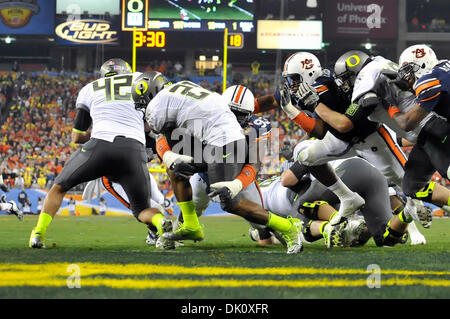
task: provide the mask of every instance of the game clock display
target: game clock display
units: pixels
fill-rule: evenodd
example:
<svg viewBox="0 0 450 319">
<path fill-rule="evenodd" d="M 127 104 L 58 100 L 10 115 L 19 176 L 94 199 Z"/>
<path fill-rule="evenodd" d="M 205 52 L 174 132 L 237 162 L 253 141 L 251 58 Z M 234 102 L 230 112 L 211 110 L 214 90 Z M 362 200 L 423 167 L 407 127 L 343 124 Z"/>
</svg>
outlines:
<svg viewBox="0 0 450 319">
<path fill-rule="evenodd" d="M 135 40 L 135 46 L 138 48 L 142 47 L 157 48 L 164 48 L 166 45 L 166 33 L 162 31 L 149 31 L 145 32 L 141 31 L 136 31 Z"/>
</svg>

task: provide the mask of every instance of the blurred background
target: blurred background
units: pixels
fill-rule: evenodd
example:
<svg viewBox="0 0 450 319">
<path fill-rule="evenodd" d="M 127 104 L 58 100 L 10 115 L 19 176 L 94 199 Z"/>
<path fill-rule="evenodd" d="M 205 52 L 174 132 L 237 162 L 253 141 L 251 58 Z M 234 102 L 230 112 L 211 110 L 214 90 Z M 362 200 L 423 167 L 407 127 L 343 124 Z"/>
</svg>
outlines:
<svg viewBox="0 0 450 319">
<path fill-rule="evenodd" d="M 324 67 L 332 69 L 336 58 L 348 50 L 358 49 L 396 61 L 401 52 L 410 44 L 425 43 L 432 47 L 440 60 L 450 57 L 450 2 L 446 0 L 208 0 L 42 0 L 11 1 L 0 0 L 0 172 L 12 191 L 7 195 L 16 201 L 23 188 L 29 198 L 30 213 L 38 213 L 38 198 L 43 197 L 68 158 L 77 146 L 70 143 L 70 135 L 75 114 L 75 102 L 79 89 L 98 76 L 96 72 L 106 59 L 119 57 L 133 64 L 134 47 L 136 71 L 158 70 L 172 80 L 188 79 L 214 91 L 222 92 L 225 57 L 227 85 L 240 84 L 248 86 L 256 96 L 272 94 L 280 84 L 282 67 L 286 58 L 297 51 L 309 51 L 316 55 Z M 281 113 L 276 111 L 264 115 L 279 132 L 279 145 L 293 145 L 305 134 Z M 263 178 L 278 173 L 279 161 L 273 161 L 268 153 L 268 158 L 261 172 Z M 156 177 L 165 194 L 170 192 L 170 185 L 164 173 L 156 173 Z M 69 194 L 79 200 L 83 184 Z M 150 166 L 157 171 L 163 169 L 156 159 Z M 225 28 L 227 29 L 227 53 L 224 52 Z M 90 205 L 97 207 L 100 197 Z M 445 184 L 438 174 L 435 179 Z M 133 42 L 133 26 L 136 30 Z"/>
</svg>

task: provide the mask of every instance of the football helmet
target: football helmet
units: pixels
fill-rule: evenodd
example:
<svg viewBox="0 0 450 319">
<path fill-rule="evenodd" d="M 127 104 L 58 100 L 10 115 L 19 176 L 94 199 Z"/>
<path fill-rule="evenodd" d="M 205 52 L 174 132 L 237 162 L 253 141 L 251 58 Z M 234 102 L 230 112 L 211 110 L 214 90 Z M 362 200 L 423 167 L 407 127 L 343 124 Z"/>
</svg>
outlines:
<svg viewBox="0 0 450 319">
<path fill-rule="evenodd" d="M 156 95 L 159 92 L 165 87 L 165 85 L 170 83 L 166 77 L 162 75 L 162 73 L 155 71 L 148 71 L 138 76 L 134 81 L 132 87 L 132 96 L 135 103 L 136 109 L 145 109 L 149 103 Z"/>
<path fill-rule="evenodd" d="M 399 71 L 399 75 L 402 79 L 407 81 L 412 84 L 418 79 L 426 73 L 430 71 L 438 62 L 437 58 L 434 51 L 429 46 L 422 44 L 411 46 L 405 49 L 400 56 L 399 61 L 400 68 Z"/>
<path fill-rule="evenodd" d="M 322 70 L 320 62 L 316 56 L 310 53 L 306 52 L 297 52 L 289 57 L 285 62 L 284 67 L 282 74 L 283 78 L 285 78 L 288 84 L 290 89 L 290 93 L 293 95 L 297 93 L 299 84 L 305 82 L 312 85 L 318 77 L 322 75 Z"/>
<path fill-rule="evenodd" d="M 361 70 L 371 59 L 369 55 L 361 51 L 356 50 L 352 50 L 345 53 L 338 58 L 335 64 L 334 70 L 336 78 L 336 83 L 339 89 L 346 95 L 351 94 L 356 78 L 358 74 Z"/>
<path fill-rule="evenodd" d="M 104 62 L 100 69 L 100 76 L 103 77 L 107 77 L 116 75 L 121 74 L 131 74 L 132 70 L 129 64 L 125 61 L 119 58 L 108 59 L 105 63 Z"/>
<path fill-rule="evenodd" d="M 243 128 L 247 127 L 250 119 L 254 110 L 254 96 L 252 92 L 246 87 L 241 85 L 235 85 L 226 89 L 222 94 L 222 96 L 230 109 L 235 115 L 239 123 Z"/>
</svg>

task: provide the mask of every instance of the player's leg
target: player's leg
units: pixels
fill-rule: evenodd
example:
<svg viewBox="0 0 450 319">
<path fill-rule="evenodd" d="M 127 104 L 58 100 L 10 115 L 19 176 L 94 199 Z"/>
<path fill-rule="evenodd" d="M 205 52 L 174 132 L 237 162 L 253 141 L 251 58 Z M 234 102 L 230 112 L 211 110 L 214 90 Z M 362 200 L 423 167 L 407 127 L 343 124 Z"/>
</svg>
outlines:
<svg viewBox="0 0 450 319">
<path fill-rule="evenodd" d="M 297 160 L 308 168 L 309 172 L 315 177 L 324 185 L 328 187 L 339 199 L 341 203 L 339 211 L 332 223 L 337 224 L 341 221 L 343 217 L 349 216 L 362 206 L 364 205 L 364 200 L 359 194 L 350 190 L 335 173 L 331 167 L 327 163 L 332 160 L 351 157 L 356 155 L 350 144 L 340 140 L 335 137 L 329 131 L 322 140 L 316 140 L 310 145 L 300 151 Z"/>
<path fill-rule="evenodd" d="M 382 172 L 390 184 L 394 184 L 401 187 L 405 172 L 405 166 L 407 162 L 407 158 L 396 141 L 396 135 L 394 131 L 383 125 L 377 131 L 367 137 L 364 143 L 361 143 L 358 147 L 358 154 L 369 162 Z M 431 211 L 425 207 L 422 201 L 407 195 L 407 201 L 404 209 L 406 214 L 413 216 L 416 220 L 424 225 L 428 224 L 431 217 Z"/>
<path fill-rule="evenodd" d="M 73 187 L 81 183 L 96 179 L 106 173 L 106 167 L 104 164 L 108 159 L 104 151 L 107 149 L 106 142 L 96 139 L 92 139 L 84 144 L 82 149 L 75 152 L 69 159 L 61 172 L 55 180 L 55 184 L 53 185 L 44 199 L 43 208 L 39 216 L 38 222 L 36 226 L 32 231 L 30 238 L 29 246 L 33 248 L 40 248 L 45 247 L 44 239 L 48 227 L 60 207 L 66 192 Z"/>
<path fill-rule="evenodd" d="M 115 175 L 111 176 L 112 180 L 116 181 L 121 185 L 129 200 L 131 210 L 138 221 L 145 224 L 149 227 L 155 227 L 159 236 L 156 246 L 165 249 L 175 249 L 175 243 L 161 237 L 163 233 L 172 231 L 172 221 L 166 218 L 159 208 L 152 207 L 151 202 L 151 179 L 148 171 L 145 150 L 142 145 L 142 149 L 133 155 L 131 148 L 135 143 L 128 141 L 120 141 L 119 145 L 123 147 L 122 158 L 117 162 L 121 162 L 121 169 Z"/>
</svg>

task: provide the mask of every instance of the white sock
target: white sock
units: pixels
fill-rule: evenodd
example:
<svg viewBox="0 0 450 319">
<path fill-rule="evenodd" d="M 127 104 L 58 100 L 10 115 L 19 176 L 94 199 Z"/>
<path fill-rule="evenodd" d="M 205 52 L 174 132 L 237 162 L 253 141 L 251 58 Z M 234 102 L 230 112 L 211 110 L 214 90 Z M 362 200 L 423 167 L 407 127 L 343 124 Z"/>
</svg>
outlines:
<svg viewBox="0 0 450 319">
<path fill-rule="evenodd" d="M 354 196 L 354 193 L 344 184 L 340 178 L 338 178 L 337 182 L 334 184 L 328 187 L 329 189 L 337 195 L 340 200 L 350 198 Z"/>
</svg>

